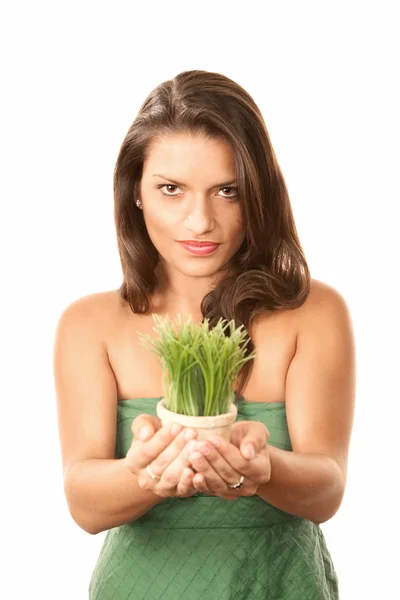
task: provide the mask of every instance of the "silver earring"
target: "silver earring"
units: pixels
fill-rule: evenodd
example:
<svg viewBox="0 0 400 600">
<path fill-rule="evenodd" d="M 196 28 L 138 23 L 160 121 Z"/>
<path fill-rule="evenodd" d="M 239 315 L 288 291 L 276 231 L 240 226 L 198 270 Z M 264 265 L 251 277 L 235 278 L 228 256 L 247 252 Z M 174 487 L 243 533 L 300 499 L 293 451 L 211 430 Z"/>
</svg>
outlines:
<svg viewBox="0 0 400 600">
<path fill-rule="evenodd" d="M 139 199 L 137 199 L 136 204 L 139 208 L 142 206 L 141 200 Z"/>
</svg>

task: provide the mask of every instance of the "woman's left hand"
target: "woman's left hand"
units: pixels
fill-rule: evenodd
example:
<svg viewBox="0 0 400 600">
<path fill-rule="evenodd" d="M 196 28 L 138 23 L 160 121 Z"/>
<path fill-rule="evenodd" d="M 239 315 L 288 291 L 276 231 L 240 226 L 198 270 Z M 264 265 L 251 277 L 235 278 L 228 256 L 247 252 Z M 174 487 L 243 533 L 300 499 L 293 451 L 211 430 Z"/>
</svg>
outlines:
<svg viewBox="0 0 400 600">
<path fill-rule="evenodd" d="M 197 442 L 195 450 L 189 455 L 189 459 L 196 473 L 193 478 L 192 483 L 197 490 L 208 495 L 216 495 L 228 500 L 234 500 L 241 496 L 251 496 L 256 494 L 258 486 L 269 481 L 271 474 L 271 467 L 268 447 L 269 431 L 263 423 L 256 421 L 240 421 L 233 424 L 230 442 L 219 436 L 213 436 L 208 440 Z M 243 485 L 238 489 L 233 489 L 228 486 L 239 482 L 242 475 L 244 476 Z M 255 453 L 251 455 L 251 445 Z"/>
</svg>

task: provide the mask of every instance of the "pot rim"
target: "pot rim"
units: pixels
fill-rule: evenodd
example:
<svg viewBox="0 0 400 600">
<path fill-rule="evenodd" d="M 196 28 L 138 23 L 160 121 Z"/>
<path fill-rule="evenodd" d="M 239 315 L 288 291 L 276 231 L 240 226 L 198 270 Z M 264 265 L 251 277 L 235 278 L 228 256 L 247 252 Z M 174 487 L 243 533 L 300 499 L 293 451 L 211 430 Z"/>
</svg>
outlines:
<svg viewBox="0 0 400 600">
<path fill-rule="evenodd" d="M 162 398 L 157 404 L 157 413 L 160 418 L 164 417 L 168 417 L 168 420 L 172 422 L 176 422 L 182 425 L 190 426 L 194 426 L 197 428 L 208 428 L 220 427 L 225 425 L 227 426 L 233 423 L 237 417 L 237 405 L 233 402 L 231 403 L 229 412 L 211 416 L 195 415 L 185 415 L 171 411 L 165 407 L 166 398 Z"/>
</svg>

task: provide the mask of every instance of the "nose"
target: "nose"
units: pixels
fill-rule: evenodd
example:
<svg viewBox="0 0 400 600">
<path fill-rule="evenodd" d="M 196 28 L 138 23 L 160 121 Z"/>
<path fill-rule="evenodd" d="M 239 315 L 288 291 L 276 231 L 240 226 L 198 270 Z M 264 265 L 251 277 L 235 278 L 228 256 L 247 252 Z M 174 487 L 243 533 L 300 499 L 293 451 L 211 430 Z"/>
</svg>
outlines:
<svg viewBox="0 0 400 600">
<path fill-rule="evenodd" d="M 207 199 L 201 199 L 191 205 L 191 209 L 188 210 L 185 222 L 187 229 L 197 235 L 201 235 L 213 229 L 215 225 L 212 210 L 207 201 Z"/>
</svg>

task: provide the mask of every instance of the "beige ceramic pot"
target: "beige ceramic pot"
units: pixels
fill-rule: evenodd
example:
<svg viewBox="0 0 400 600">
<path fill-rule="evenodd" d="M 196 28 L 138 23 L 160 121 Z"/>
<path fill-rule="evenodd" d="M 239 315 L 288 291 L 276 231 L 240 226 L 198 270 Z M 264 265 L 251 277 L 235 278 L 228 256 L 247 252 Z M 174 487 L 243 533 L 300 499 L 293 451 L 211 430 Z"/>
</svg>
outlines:
<svg viewBox="0 0 400 600">
<path fill-rule="evenodd" d="M 231 429 L 237 417 L 237 407 L 233 402 L 228 413 L 212 416 L 191 416 L 173 412 L 169 410 L 165 407 L 165 399 L 163 398 L 156 405 L 157 414 L 163 425 L 177 423 L 185 427 L 189 427 L 195 429 L 198 433 L 197 440 L 205 440 L 214 435 L 218 435 L 230 441 Z"/>
</svg>

